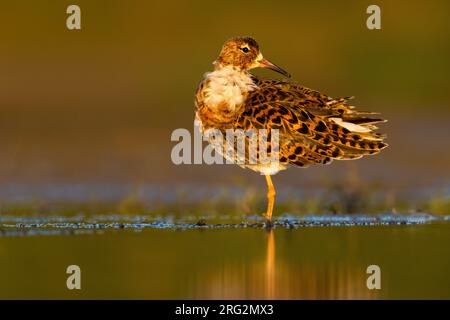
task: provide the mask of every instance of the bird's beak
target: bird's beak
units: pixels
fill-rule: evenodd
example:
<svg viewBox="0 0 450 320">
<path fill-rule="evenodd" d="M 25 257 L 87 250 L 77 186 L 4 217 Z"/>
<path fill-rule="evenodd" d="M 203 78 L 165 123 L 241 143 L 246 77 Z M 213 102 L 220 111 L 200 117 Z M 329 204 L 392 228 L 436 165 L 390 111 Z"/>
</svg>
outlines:
<svg viewBox="0 0 450 320">
<path fill-rule="evenodd" d="M 264 68 L 270 69 L 275 71 L 289 78 L 292 76 L 288 73 L 288 72 L 264 58 L 263 57 L 260 61 L 259 59 L 259 67 Z"/>
</svg>

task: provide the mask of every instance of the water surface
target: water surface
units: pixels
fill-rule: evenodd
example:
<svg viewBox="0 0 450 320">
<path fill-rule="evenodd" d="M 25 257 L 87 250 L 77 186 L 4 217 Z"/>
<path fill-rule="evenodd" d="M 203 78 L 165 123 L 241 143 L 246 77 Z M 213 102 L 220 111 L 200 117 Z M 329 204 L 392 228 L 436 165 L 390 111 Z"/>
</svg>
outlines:
<svg viewBox="0 0 450 320">
<path fill-rule="evenodd" d="M 192 221 L 153 222 L 147 217 L 107 218 L 97 219 L 82 217 L 59 217 L 43 218 L 3 217 L 1 221 L 0 254 L 0 298 L 45 298 L 182 299 L 211 298 L 248 299 L 392 299 L 412 299 L 450 298 L 450 225 L 447 219 L 423 215 L 410 217 L 389 217 L 355 216 L 353 224 L 351 216 L 289 217 L 279 220 L 275 228 L 267 231 L 258 220 L 252 219 L 247 223 L 196 223 Z M 82 272 L 82 289 L 71 291 L 66 288 L 66 267 L 73 264 L 80 265 Z M 366 268 L 372 264 L 380 265 L 382 276 L 382 290 L 368 290 Z"/>
</svg>

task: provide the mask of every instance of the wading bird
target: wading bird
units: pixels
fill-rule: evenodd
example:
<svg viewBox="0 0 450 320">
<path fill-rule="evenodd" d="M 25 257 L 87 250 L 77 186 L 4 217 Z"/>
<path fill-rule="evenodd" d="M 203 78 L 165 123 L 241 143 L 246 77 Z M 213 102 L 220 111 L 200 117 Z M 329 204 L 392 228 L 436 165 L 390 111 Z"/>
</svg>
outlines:
<svg viewBox="0 0 450 320">
<path fill-rule="evenodd" d="M 388 146 L 382 140 L 386 137 L 376 132 L 376 124 L 386 120 L 368 117 L 372 112 L 358 111 L 347 102 L 353 97 L 341 98 L 334 98 L 285 80 L 261 79 L 251 74 L 249 70 L 260 67 L 274 70 L 289 78 L 289 73 L 264 58 L 256 41 L 249 37 L 236 37 L 225 42 L 218 57 L 214 62 L 214 71 L 206 73 L 197 90 L 195 99 L 196 109 L 196 122 L 202 131 L 213 129 L 224 132 L 228 129 L 240 129 L 244 130 L 261 129 L 271 130 L 279 129 L 278 162 L 252 164 L 247 163 L 240 166 L 265 174 L 268 190 L 268 204 L 266 214 L 267 223 L 271 224 L 272 215 L 275 198 L 275 190 L 270 176 L 290 166 L 305 167 L 315 164 L 328 164 L 334 159 L 342 160 L 357 159 L 363 156 L 375 154 Z M 268 142 L 267 153 L 271 153 L 271 146 Z"/>
</svg>

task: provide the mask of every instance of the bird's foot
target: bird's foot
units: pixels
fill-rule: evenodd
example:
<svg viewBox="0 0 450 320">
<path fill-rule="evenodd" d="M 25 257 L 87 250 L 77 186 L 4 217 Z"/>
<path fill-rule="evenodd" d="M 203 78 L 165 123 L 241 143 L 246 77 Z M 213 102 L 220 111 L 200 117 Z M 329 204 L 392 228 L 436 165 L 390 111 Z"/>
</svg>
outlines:
<svg viewBox="0 0 450 320">
<path fill-rule="evenodd" d="M 274 224 L 275 223 L 271 220 L 273 219 L 266 218 L 264 225 L 264 226 L 267 230 L 271 230 L 273 228 Z"/>
</svg>

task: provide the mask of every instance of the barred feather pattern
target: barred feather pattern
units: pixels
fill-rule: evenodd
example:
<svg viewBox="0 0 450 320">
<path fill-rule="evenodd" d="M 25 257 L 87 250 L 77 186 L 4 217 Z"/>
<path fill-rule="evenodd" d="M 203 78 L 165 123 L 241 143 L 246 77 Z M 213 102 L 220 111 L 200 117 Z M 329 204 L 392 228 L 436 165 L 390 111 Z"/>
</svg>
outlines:
<svg viewBox="0 0 450 320">
<path fill-rule="evenodd" d="M 316 164 L 328 164 L 335 160 L 344 160 L 357 159 L 367 155 L 376 154 L 388 146 L 384 141 L 385 136 L 375 132 L 377 124 L 387 121 L 383 119 L 370 117 L 376 113 L 356 110 L 349 102 L 353 97 L 340 98 L 336 99 L 294 83 L 280 80 L 268 80 L 249 75 L 253 81 L 256 89 L 244 93 L 244 102 L 233 110 L 227 109 L 226 103 L 219 107 L 222 111 L 212 110 L 204 103 L 204 81 L 199 87 L 196 97 L 197 112 L 196 116 L 204 128 L 215 128 L 223 131 L 230 128 L 247 130 L 258 129 L 279 129 L 279 160 L 281 165 L 278 170 L 284 169 L 288 166 L 305 167 Z M 245 165 L 251 169 L 261 172 L 261 167 L 252 165 Z M 270 157 L 271 147 L 268 142 L 268 152 Z"/>
</svg>

